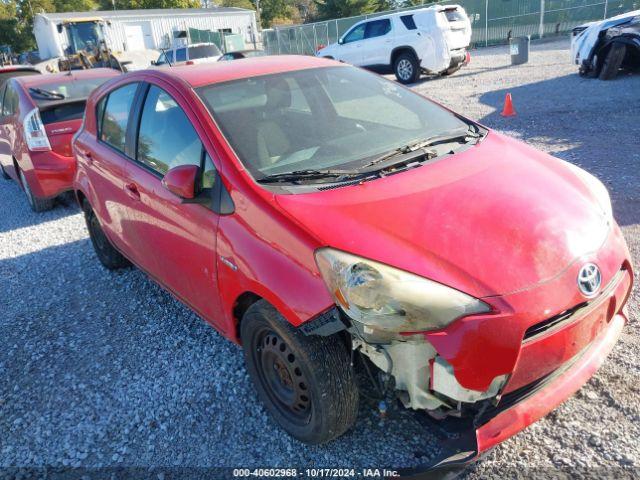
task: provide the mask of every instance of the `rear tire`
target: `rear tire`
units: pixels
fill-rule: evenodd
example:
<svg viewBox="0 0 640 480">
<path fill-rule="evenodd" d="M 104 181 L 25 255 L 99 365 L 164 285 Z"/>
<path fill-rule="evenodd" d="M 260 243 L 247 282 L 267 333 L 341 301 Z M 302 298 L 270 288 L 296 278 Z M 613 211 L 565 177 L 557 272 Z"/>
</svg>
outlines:
<svg viewBox="0 0 640 480">
<path fill-rule="evenodd" d="M 287 322 L 276 309 L 262 299 L 250 306 L 241 321 L 241 337 L 247 369 L 262 402 L 275 421 L 293 437 L 307 444 L 320 444 L 333 440 L 347 431 L 355 422 L 358 410 L 359 393 L 348 350 L 339 337 L 306 336 Z"/>
<path fill-rule="evenodd" d="M 406 52 L 401 54 L 395 59 L 393 69 L 398 82 L 404 84 L 408 84 L 416 82 L 420 75 L 420 67 L 417 57 L 412 53 Z"/>
<path fill-rule="evenodd" d="M 54 204 L 54 199 L 43 199 L 39 198 L 34 195 L 22 170 L 19 170 L 19 175 L 22 186 L 30 206 L 33 211 L 38 213 L 46 211 L 52 209 Z"/>
<path fill-rule="evenodd" d="M 610 80 L 616 77 L 624 59 L 626 52 L 626 45 L 619 43 L 614 43 L 609 50 L 605 59 L 599 75 L 599 79 L 604 81 L 606 80 Z"/>
<path fill-rule="evenodd" d="M 104 267 L 110 270 L 120 269 L 129 266 L 130 262 L 113 246 L 103 231 L 98 219 L 87 200 L 84 201 L 82 206 L 85 214 L 85 219 L 90 238 L 95 251 L 98 258 Z"/>
</svg>

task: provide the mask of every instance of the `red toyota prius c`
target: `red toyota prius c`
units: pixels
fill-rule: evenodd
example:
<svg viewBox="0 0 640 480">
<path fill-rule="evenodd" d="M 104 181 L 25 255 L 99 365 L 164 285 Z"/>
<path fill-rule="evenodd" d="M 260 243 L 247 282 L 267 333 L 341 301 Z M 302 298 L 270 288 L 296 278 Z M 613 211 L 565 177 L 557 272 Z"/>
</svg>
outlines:
<svg viewBox="0 0 640 480">
<path fill-rule="evenodd" d="M 78 164 L 74 185 L 98 259 L 110 270 L 133 263 L 244 350 L 247 369 L 266 408 L 278 424 L 296 439 L 312 444 L 330 441 L 346 432 L 356 420 L 360 392 L 353 369 L 369 366 L 371 378 L 385 395 L 394 394 L 407 408 L 424 411 L 439 421 L 468 421 L 469 461 L 544 416 L 582 386 L 599 367 L 622 331 L 633 276 L 628 249 L 613 216 L 609 195 L 602 183 L 586 171 L 486 128 L 378 75 L 329 60 L 306 57 L 276 56 L 130 73 L 100 87 L 88 99 L 84 125 L 72 143 Z"/>
<path fill-rule="evenodd" d="M 57 196 L 72 189 L 72 184 L 75 173 L 75 162 L 71 150 L 71 139 L 82 123 L 86 100 L 92 90 L 114 76 L 120 75 L 119 71 L 108 69 L 96 69 L 63 73 L 38 75 L 31 69 L 19 70 L 20 76 L 6 79 L 0 87 L 0 174 L 6 179 L 13 179 L 20 184 L 32 209 L 37 212 L 51 209 Z"/>
</svg>

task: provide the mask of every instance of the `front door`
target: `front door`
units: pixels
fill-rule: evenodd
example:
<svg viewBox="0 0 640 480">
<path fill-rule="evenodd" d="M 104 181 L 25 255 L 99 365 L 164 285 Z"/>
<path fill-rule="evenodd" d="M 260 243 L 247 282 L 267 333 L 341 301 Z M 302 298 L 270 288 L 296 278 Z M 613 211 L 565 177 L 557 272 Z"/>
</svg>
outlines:
<svg viewBox="0 0 640 480">
<path fill-rule="evenodd" d="M 338 47 L 338 54 L 336 59 L 357 66 L 362 65 L 362 45 L 365 33 L 366 23 L 362 23 L 353 27 L 342 39 L 342 43 Z"/>
<path fill-rule="evenodd" d="M 145 262 L 149 265 L 148 272 L 157 280 L 208 320 L 213 321 L 221 319 L 217 292 L 216 253 L 216 239 L 218 215 L 205 205 L 183 203 L 181 198 L 170 192 L 161 185 L 161 179 L 168 170 L 179 165 L 191 164 L 200 166 L 202 173 L 199 186 L 204 192 L 210 192 L 216 177 L 216 171 L 212 160 L 185 111 L 189 107 L 180 104 L 167 91 L 151 84 L 141 111 L 135 161 L 129 162 L 127 169 L 127 183 L 136 190 L 139 199 L 132 203 L 133 209 L 128 220 L 130 240 L 135 243 L 134 248 L 146 257 Z"/>
</svg>

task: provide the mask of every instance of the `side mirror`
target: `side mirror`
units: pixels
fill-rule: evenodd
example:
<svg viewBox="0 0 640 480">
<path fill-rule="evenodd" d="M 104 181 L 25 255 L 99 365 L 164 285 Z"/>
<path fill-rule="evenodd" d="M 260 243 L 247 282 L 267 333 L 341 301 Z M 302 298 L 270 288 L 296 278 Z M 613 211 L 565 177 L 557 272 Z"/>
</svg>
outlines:
<svg viewBox="0 0 640 480">
<path fill-rule="evenodd" d="M 342 38 L 338 40 L 338 44 L 340 45 L 344 44 L 344 39 Z"/>
<path fill-rule="evenodd" d="M 162 186 L 182 199 L 190 200 L 195 198 L 196 193 L 195 191 L 196 181 L 199 171 L 199 167 L 195 165 L 182 165 L 170 169 L 165 175 L 162 180 Z"/>
<path fill-rule="evenodd" d="M 149 63 L 153 66 L 156 66 L 157 64 L 155 60 L 153 60 Z"/>
</svg>

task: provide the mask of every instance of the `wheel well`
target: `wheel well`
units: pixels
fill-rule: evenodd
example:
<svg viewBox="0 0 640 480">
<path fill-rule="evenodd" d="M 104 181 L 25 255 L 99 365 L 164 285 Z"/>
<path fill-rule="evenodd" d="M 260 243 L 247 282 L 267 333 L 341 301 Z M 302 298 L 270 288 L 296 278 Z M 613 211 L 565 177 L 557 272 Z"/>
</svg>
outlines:
<svg viewBox="0 0 640 480">
<path fill-rule="evenodd" d="M 418 57 L 415 51 L 412 47 L 406 46 L 402 46 L 404 47 L 398 47 L 393 50 L 391 56 L 391 64 L 393 67 L 397 58 L 397 57 L 403 53 L 409 53 L 413 55 L 417 58 L 419 58 Z"/>
<path fill-rule="evenodd" d="M 76 200 L 77 202 L 79 207 L 84 210 L 83 205 L 83 204 L 86 199 L 86 197 L 82 191 L 78 190 L 75 191 Z"/>
<path fill-rule="evenodd" d="M 233 311 L 233 317 L 235 321 L 236 325 L 236 338 L 240 341 L 240 326 L 242 319 L 244 315 L 251 305 L 252 305 L 263 298 L 252 292 L 247 291 L 241 294 L 236 300 L 234 304 Z"/>
</svg>

